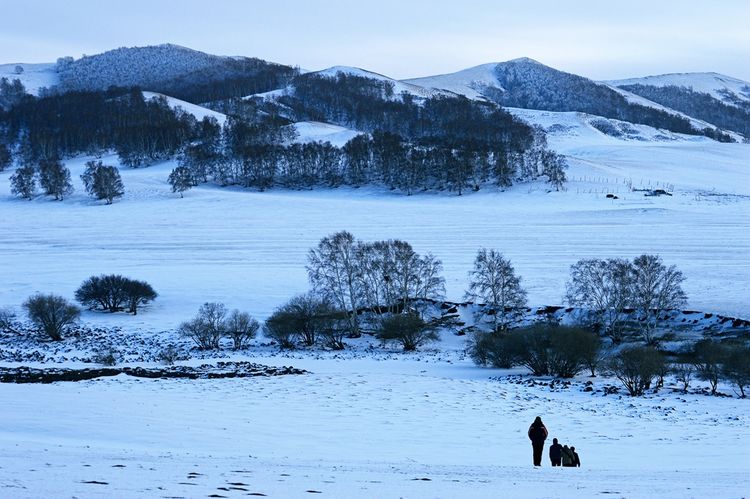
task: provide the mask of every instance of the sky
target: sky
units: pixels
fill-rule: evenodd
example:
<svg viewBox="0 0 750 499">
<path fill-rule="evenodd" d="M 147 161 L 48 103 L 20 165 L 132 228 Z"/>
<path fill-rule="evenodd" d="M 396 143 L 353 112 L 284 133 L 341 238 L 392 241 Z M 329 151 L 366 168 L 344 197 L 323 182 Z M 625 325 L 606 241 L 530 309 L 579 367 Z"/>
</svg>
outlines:
<svg viewBox="0 0 750 499">
<path fill-rule="evenodd" d="M 90 55 L 118 47 L 173 43 L 219 55 L 244 55 L 315 70 L 336 65 L 358 66 L 399 79 L 452 72 L 480 64 L 527 56 L 558 69 L 601 80 L 675 72 L 714 71 L 750 81 L 750 0 L 647 0 L 610 1 L 604 0 L 414 0 L 383 0 L 360 2 L 353 0 L 211 0 L 129 0 L 125 3 L 96 0 L 1 0 L 0 63 L 25 62 L 54 62 L 58 57 Z"/>
</svg>

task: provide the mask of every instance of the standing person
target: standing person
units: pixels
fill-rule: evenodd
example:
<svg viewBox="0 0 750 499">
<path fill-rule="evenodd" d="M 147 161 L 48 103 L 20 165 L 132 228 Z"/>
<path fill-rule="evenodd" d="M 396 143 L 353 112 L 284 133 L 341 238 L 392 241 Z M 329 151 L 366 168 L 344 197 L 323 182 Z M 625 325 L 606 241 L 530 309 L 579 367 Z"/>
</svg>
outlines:
<svg viewBox="0 0 750 499">
<path fill-rule="evenodd" d="M 580 467 L 581 465 L 578 453 L 575 451 L 575 447 L 571 445 L 570 450 L 573 456 L 573 466 L 576 467 Z"/>
<path fill-rule="evenodd" d="M 570 448 L 565 444 L 562 449 L 562 467 L 574 467 L 574 458 L 573 453 Z"/>
<path fill-rule="evenodd" d="M 548 435 L 548 431 L 542 421 L 540 416 L 537 416 L 529 428 L 528 432 L 528 436 L 532 443 L 533 451 L 533 458 L 534 466 L 541 466 L 542 455 L 545 441 Z"/>
<path fill-rule="evenodd" d="M 549 456 L 553 467 L 557 466 L 561 466 L 562 454 L 562 445 L 559 444 L 557 438 L 554 438 L 551 446 L 549 450 Z"/>
</svg>

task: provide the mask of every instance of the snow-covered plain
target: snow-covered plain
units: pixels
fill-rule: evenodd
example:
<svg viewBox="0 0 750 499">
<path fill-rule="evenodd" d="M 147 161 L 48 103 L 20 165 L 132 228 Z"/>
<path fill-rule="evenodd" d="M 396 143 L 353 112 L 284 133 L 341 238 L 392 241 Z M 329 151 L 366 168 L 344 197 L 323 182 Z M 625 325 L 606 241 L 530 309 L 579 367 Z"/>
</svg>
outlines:
<svg viewBox="0 0 750 499">
<path fill-rule="evenodd" d="M 124 377 L 76 383 L 0 386 L 0 497 L 231 497 L 255 493 L 276 497 L 414 497 L 743 497 L 750 488 L 746 469 L 749 428 L 747 400 L 663 392 L 640 399 L 582 392 L 583 377 L 563 391 L 527 386 L 502 378 L 507 372 L 476 367 L 462 355 L 463 337 L 446 336 L 428 352 L 406 355 L 361 341 L 348 353 L 305 351 L 281 355 L 271 347 L 257 347 L 244 354 L 256 362 L 308 369 L 309 375 L 225 380 L 146 380 Z M 127 195 L 108 207 L 85 197 L 79 178 L 85 158 L 70 161 L 77 192 L 61 203 L 40 197 L 30 202 L 10 197 L 7 172 L 0 173 L 0 307 L 18 307 L 32 292 L 56 292 L 70 298 L 82 280 L 93 274 L 114 272 L 149 281 L 161 296 L 135 316 L 84 312 L 85 323 L 144 331 L 172 330 L 206 301 L 222 301 L 263 319 L 290 296 L 306 289 L 305 252 L 327 234 L 346 228 L 362 239 L 403 238 L 419 252 L 432 252 L 444 262 L 448 299 L 461 300 L 477 247 L 499 248 L 511 259 L 529 292 L 530 305 L 560 304 L 569 265 L 584 257 L 628 257 L 655 252 L 684 271 L 690 308 L 748 318 L 750 314 L 750 146 L 715 142 L 637 129 L 639 138 L 617 139 L 598 132 L 585 115 L 524 112 L 527 119 L 549 129 L 550 145 L 570 158 L 569 182 L 565 192 L 548 192 L 544 184 L 519 185 L 505 193 L 487 189 L 464 196 L 433 192 L 408 197 L 375 189 L 249 192 L 239 189 L 202 186 L 187 192 L 182 200 L 165 183 L 173 162 L 142 169 L 121 169 Z M 536 415 L 542 415 L 553 436 L 576 446 L 583 462 L 582 469 L 533 469 L 525 430 Z M 628 190 L 634 188 L 668 188 L 674 196 L 650 197 Z M 613 381 L 595 378 L 596 389 Z"/>
</svg>

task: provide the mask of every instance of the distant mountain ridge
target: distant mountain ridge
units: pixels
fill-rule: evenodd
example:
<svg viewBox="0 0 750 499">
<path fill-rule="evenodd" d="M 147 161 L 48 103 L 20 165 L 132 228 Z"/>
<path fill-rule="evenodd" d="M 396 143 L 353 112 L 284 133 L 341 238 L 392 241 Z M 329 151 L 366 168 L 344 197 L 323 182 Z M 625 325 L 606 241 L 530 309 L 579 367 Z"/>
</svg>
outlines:
<svg viewBox="0 0 750 499">
<path fill-rule="evenodd" d="M 307 74 L 333 78 L 340 74 L 351 76 L 352 85 L 360 78 L 376 80 L 383 90 L 386 99 L 397 100 L 404 94 L 419 99 L 460 96 L 508 107 L 560 112 L 578 112 L 665 129 L 679 133 L 707 135 L 722 140 L 750 138 L 750 83 L 717 73 L 679 73 L 601 82 L 555 69 L 529 58 L 519 58 L 504 62 L 484 64 L 453 73 L 401 80 L 356 67 L 336 66 Z M 303 73 L 297 68 L 248 57 L 218 56 L 172 44 L 142 47 L 120 48 L 77 59 L 61 57 L 55 65 L 19 65 L 29 67 L 27 74 L 16 74 L 16 65 L 0 65 L 0 77 L 18 78 L 35 92 L 47 84 L 59 92 L 72 91 L 104 90 L 110 87 L 136 87 L 224 111 L 222 101 L 259 94 L 271 100 L 287 97 L 291 82 Z M 743 136 L 724 134 L 723 129 Z"/>
</svg>

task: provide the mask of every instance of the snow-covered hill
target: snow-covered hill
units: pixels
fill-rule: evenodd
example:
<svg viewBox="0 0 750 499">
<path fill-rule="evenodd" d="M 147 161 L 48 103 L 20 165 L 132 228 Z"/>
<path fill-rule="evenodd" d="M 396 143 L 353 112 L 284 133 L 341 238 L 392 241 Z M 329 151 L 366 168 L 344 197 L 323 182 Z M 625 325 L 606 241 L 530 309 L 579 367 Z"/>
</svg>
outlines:
<svg viewBox="0 0 750 499">
<path fill-rule="evenodd" d="M 223 126 L 227 118 L 225 114 L 169 96 L 164 95 L 160 93 L 144 91 L 143 93 L 144 99 L 165 98 L 170 107 L 174 109 L 179 108 L 188 113 L 193 115 L 199 121 L 206 117 L 212 117 L 216 119 L 219 124 Z"/>
<path fill-rule="evenodd" d="M 209 54 L 172 44 L 129 48 L 124 47 L 75 60 L 69 58 L 59 61 L 57 65 L 61 85 L 64 89 L 91 90 L 105 89 L 112 85 L 125 87 L 134 86 L 150 89 L 160 82 L 172 79 L 222 63 L 226 58 Z"/>
<path fill-rule="evenodd" d="M 305 121 L 307 122 L 298 122 L 293 125 L 297 133 L 296 142 L 304 143 L 313 142 L 328 142 L 337 147 L 343 147 L 349 140 L 362 133 L 343 127 L 327 123 Z"/>
<path fill-rule="evenodd" d="M 39 63 L 35 64 L 17 63 L 11 64 L 0 64 L 0 78 L 6 78 L 9 80 L 20 80 L 27 92 L 33 95 L 37 95 L 40 89 L 53 87 L 59 83 L 59 76 L 57 72 L 55 63 Z M 18 70 L 19 66 L 21 69 L 20 73 Z"/>
<path fill-rule="evenodd" d="M 671 86 L 688 88 L 696 92 L 706 93 L 726 104 L 736 106 L 740 103 L 750 104 L 750 83 L 739 79 L 717 73 L 675 73 L 618 80 L 607 81 L 606 83 L 619 87 L 637 85 L 660 87 Z"/>
<path fill-rule="evenodd" d="M 361 77 L 389 83 L 393 86 L 393 98 L 398 98 L 401 93 L 406 93 L 421 98 L 428 98 L 443 95 L 450 95 L 454 93 L 447 92 L 442 89 L 434 88 L 430 88 L 423 85 L 413 84 L 407 81 L 399 81 L 381 74 L 354 67 L 344 66 L 334 66 L 323 70 L 310 73 L 310 74 L 334 78 L 339 74 Z"/>
</svg>

